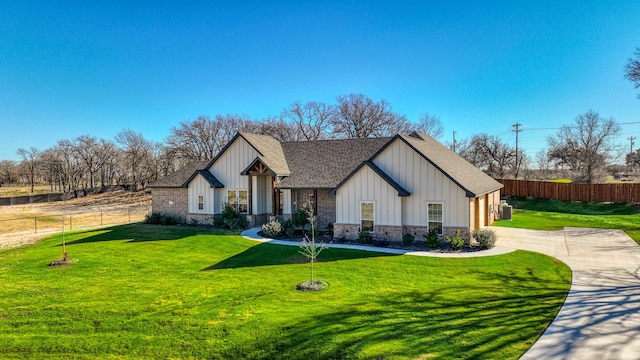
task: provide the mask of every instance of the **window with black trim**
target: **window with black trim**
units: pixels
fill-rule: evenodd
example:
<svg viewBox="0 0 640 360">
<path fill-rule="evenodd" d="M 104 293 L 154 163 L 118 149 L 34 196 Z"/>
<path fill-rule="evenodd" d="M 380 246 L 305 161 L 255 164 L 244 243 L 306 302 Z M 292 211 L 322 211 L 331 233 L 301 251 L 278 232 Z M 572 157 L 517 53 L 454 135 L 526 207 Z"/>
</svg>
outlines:
<svg viewBox="0 0 640 360">
<path fill-rule="evenodd" d="M 227 197 L 228 205 L 235 209 L 238 213 L 248 213 L 248 191 L 244 189 L 228 189 L 227 192 Z"/>
<path fill-rule="evenodd" d="M 428 224 L 428 230 L 437 229 L 439 236 L 443 234 L 443 203 L 427 203 L 428 212 L 428 216 L 427 220 Z"/>
<path fill-rule="evenodd" d="M 202 195 L 198 195 L 198 210 L 204 210 L 204 196 Z"/>
<path fill-rule="evenodd" d="M 367 230 L 373 233 L 375 224 L 374 215 L 375 214 L 374 207 L 374 202 L 361 202 L 361 230 Z"/>
</svg>

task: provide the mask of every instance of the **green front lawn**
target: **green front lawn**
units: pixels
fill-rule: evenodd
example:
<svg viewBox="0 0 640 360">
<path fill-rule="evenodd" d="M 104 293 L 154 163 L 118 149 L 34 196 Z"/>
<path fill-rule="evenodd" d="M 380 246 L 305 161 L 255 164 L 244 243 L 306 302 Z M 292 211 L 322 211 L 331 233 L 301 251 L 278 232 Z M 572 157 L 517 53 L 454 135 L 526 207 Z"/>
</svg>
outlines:
<svg viewBox="0 0 640 360">
<path fill-rule="evenodd" d="M 559 230 L 565 227 L 581 227 L 596 228 L 619 229 L 623 230 L 631 237 L 640 244 L 640 208 L 636 205 L 628 204 L 594 203 L 574 202 L 526 198 L 512 198 L 507 201 L 514 206 L 512 221 L 494 221 L 495 226 L 544 230 Z"/>
<path fill-rule="evenodd" d="M 60 235 L 36 244 L 0 252 L 0 358 L 102 358 L 311 359 L 356 358 L 362 359 L 467 358 L 517 359 L 531 346 L 552 320 L 564 301 L 570 285 L 571 274 L 567 266 L 545 255 L 521 251 L 500 256 L 466 259 L 450 259 L 388 255 L 379 253 L 333 249 L 324 250 L 315 269 L 317 278 L 327 281 L 331 287 L 319 293 L 302 293 L 295 290 L 295 284 L 308 279 L 309 267 L 296 247 L 258 244 L 235 235 L 221 235 L 210 229 L 184 226 L 170 227 L 135 224 L 66 235 L 68 253 L 75 263 L 64 267 L 46 267 L 47 263 L 61 256 Z"/>
</svg>

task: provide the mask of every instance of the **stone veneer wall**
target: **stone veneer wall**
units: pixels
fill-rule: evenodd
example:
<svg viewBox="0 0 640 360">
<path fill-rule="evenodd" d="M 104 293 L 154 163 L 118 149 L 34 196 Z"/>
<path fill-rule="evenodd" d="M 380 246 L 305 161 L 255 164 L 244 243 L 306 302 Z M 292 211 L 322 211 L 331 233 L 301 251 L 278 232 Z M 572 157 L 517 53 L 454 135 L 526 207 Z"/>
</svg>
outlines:
<svg viewBox="0 0 640 360">
<path fill-rule="evenodd" d="M 427 226 L 393 226 L 375 225 L 375 232 L 371 234 L 374 240 L 386 240 L 396 242 L 402 242 L 402 238 L 404 234 L 414 234 L 416 242 L 424 241 L 424 236 L 427 232 Z M 357 239 L 360 226 L 356 224 L 334 224 L 334 238 L 339 239 L 343 237 L 348 240 L 355 240 Z M 440 237 L 443 241 L 448 236 L 453 236 L 457 230 L 460 230 L 460 234 L 465 240 L 465 244 L 470 244 L 471 239 L 470 230 L 469 228 L 445 227 L 443 230 L 444 234 Z"/>
<path fill-rule="evenodd" d="M 214 216 L 211 214 L 195 214 L 191 213 L 186 215 L 186 222 L 187 224 L 202 225 L 213 225 L 213 220 Z"/>
<path fill-rule="evenodd" d="M 151 188 L 152 204 L 152 212 L 175 216 L 181 222 L 185 222 L 188 211 L 188 188 Z"/>
</svg>

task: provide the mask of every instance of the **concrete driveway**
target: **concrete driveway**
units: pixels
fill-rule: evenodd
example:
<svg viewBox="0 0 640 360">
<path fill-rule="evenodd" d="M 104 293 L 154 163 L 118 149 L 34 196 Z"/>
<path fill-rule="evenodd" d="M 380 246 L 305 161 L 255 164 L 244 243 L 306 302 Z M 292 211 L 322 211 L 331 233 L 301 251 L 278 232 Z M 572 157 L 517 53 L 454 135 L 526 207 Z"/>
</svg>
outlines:
<svg viewBox="0 0 640 360">
<path fill-rule="evenodd" d="M 514 248 L 538 252 L 552 256 L 567 264 L 572 270 L 573 277 L 569 295 L 557 316 L 541 337 L 521 359 L 640 359 L 640 246 L 621 230 L 578 228 L 567 228 L 557 231 L 542 231 L 496 227 L 492 227 L 498 235 L 497 246 Z"/>
</svg>

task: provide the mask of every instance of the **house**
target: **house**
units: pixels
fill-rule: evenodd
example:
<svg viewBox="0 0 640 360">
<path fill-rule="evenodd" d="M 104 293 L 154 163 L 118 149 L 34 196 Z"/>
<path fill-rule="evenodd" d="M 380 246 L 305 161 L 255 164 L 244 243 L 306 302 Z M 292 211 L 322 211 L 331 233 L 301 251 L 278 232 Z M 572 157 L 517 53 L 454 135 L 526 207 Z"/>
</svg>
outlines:
<svg viewBox="0 0 640 360">
<path fill-rule="evenodd" d="M 162 179 L 151 185 L 153 212 L 175 215 L 186 223 L 211 222 L 214 214 L 219 214 L 227 203 L 245 215 L 252 226 L 260 225 L 273 216 L 290 218 L 305 201 L 313 207 L 320 229 L 332 223 L 335 237 L 356 238 L 359 229 L 368 228 L 374 237 L 399 241 L 406 232 L 421 235 L 435 228 L 439 234 L 448 236 L 459 230 L 468 239 L 470 231 L 492 224 L 498 209 L 502 185 L 429 136 L 419 133 L 382 138 L 349 139 L 291 142 L 280 142 L 269 136 L 238 132 L 212 161 L 194 163 Z"/>
</svg>

